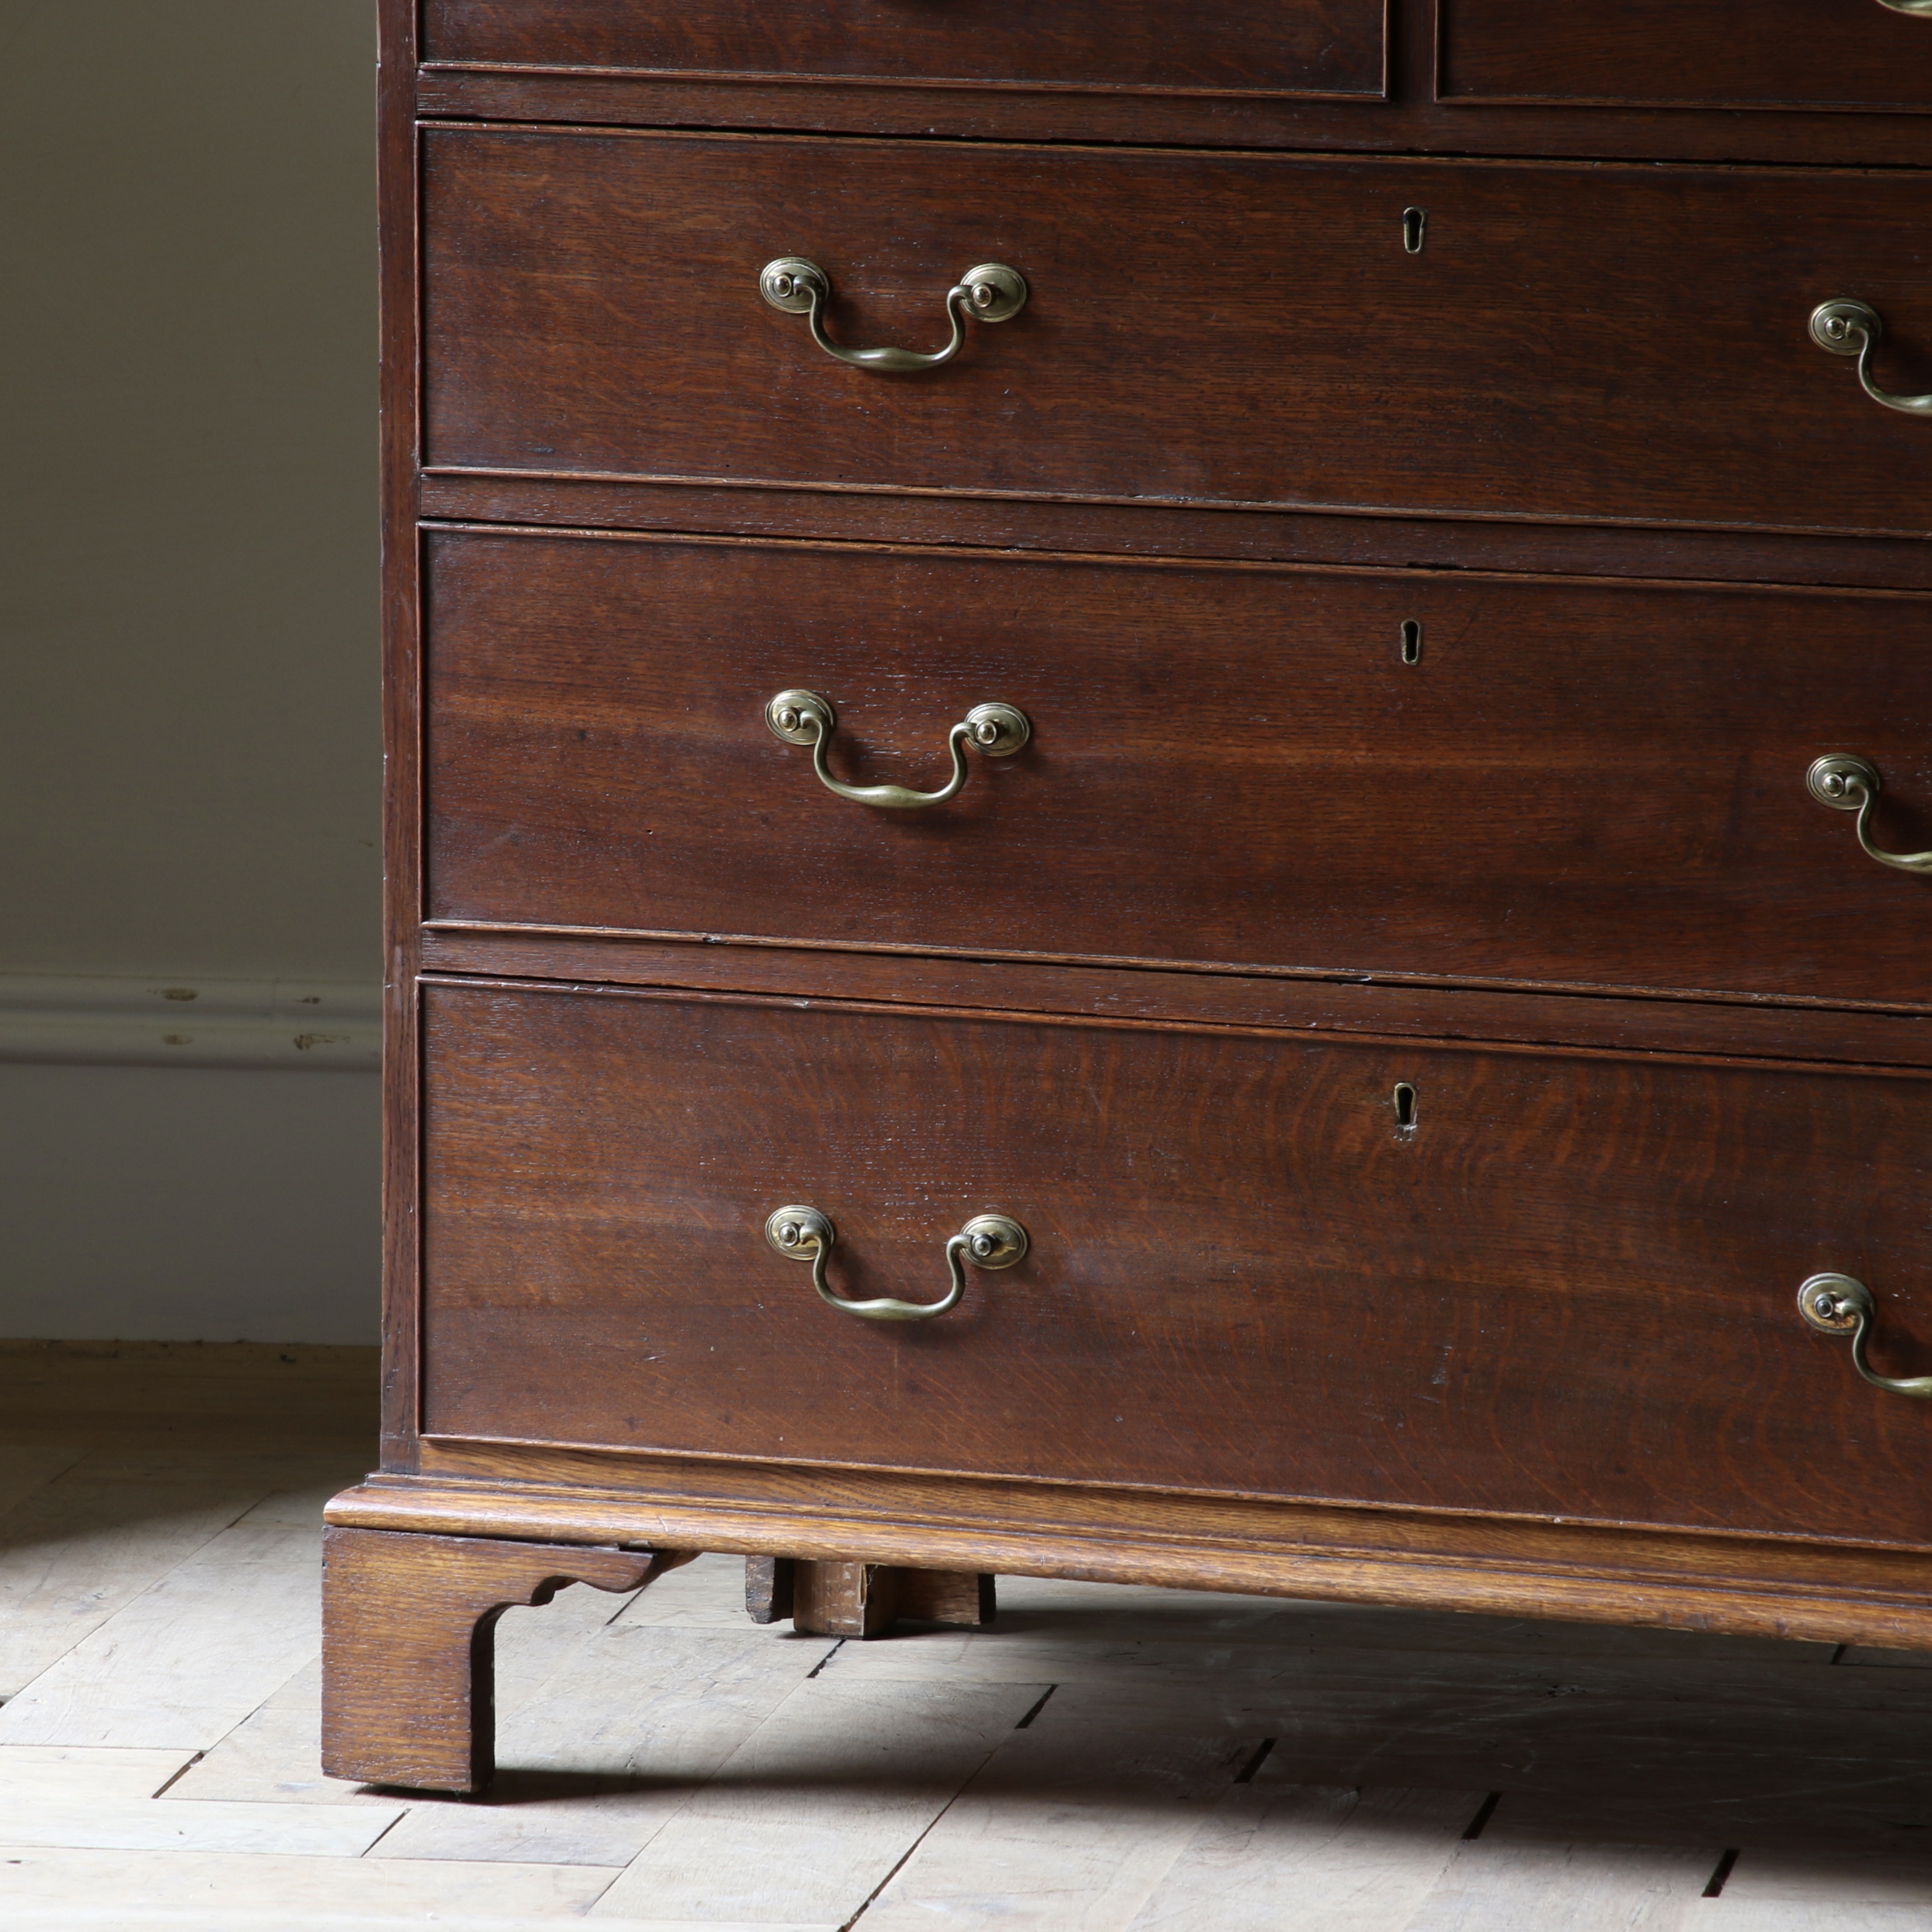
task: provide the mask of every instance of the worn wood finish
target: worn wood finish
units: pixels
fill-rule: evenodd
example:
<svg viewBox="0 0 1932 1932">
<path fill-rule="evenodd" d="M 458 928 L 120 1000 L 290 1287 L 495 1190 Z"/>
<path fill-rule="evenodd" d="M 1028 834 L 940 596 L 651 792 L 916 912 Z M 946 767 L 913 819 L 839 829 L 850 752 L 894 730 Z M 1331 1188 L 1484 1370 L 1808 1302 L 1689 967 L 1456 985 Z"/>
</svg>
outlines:
<svg viewBox="0 0 1932 1932">
<path fill-rule="evenodd" d="M 430 1442 L 422 1477 L 376 1477 L 331 1502 L 331 1522 L 418 1534 L 590 1540 L 649 1537 L 733 1552 L 796 1552 L 824 1560 L 897 1562 L 1033 1575 L 1821 1641 L 1932 1648 L 1932 1553 L 1802 1542 L 1234 1499 L 1080 1486 L 764 1465 L 744 1459 L 674 1458 Z"/>
<path fill-rule="evenodd" d="M 1668 988 L 1844 1000 L 1922 1000 L 1932 989 L 1910 971 L 1926 913 L 1925 886 L 1859 854 L 1848 820 L 1808 796 L 1804 773 L 1822 752 L 1857 751 L 1883 775 L 1880 836 L 1895 850 L 1932 844 L 1932 601 L 1430 577 L 1101 565 L 1069 560 L 469 534 L 429 539 L 428 912 L 437 921 L 762 934 L 828 942 L 1621 988 Z M 945 776 L 946 729 L 983 699 L 1017 704 L 1034 728 L 1018 756 L 978 758 L 957 799 L 921 812 L 880 812 L 832 796 L 764 721 L 766 700 L 793 686 L 820 692 L 837 710 L 831 767 L 845 782 L 932 787 Z"/>
<path fill-rule="evenodd" d="M 425 0 L 422 56 L 428 63 L 573 68 L 775 80 L 878 80 L 997 88 L 1042 88 L 1088 93 L 1380 95 L 1384 83 L 1384 0 L 1244 0 L 1178 16 L 1156 0 L 1048 0 L 1018 10 L 1004 0 L 956 0 L 941 8 L 908 7 L 885 0 L 844 0 L 836 8 L 793 8 L 776 14 L 748 0 L 704 0 L 670 10 L 646 0 L 580 0 L 568 9 L 533 9 L 514 0 Z"/>
<path fill-rule="evenodd" d="M 1925 130 L 1918 114 L 1588 107 L 1583 110 L 1432 100 L 1432 42 L 1412 18 L 1400 27 L 1394 51 L 1402 75 L 1387 101 L 1210 97 L 813 81 L 721 82 L 572 70 L 425 68 L 418 88 L 422 112 L 439 119 L 573 124 L 746 129 L 1204 148 L 1566 156 L 1850 166 L 1923 166 Z"/>
<path fill-rule="evenodd" d="M 1932 58 L 1925 20 L 1873 3 L 1822 8 L 1814 0 L 1731 0 L 1689 9 L 1672 0 L 1621 0 L 1616 7 L 1552 14 L 1537 0 L 1440 0 L 1440 94 L 1443 99 L 1622 105 L 1932 111 Z"/>
<path fill-rule="evenodd" d="M 1880 1296 L 1880 1360 L 1903 1373 L 1932 1356 L 1920 1080 L 1841 1072 L 1726 1070 L 1364 1046 L 1131 1026 L 1028 1023 L 717 1000 L 438 986 L 428 989 L 426 1429 L 434 1436 L 568 1442 L 1802 1535 L 1932 1542 L 1932 1510 L 1916 1477 L 1932 1412 L 1858 1382 L 1842 1345 L 1813 1336 L 1794 1305 L 1798 1282 L 1824 1268 L 1856 1274 Z M 932 1323 L 879 1324 L 841 1317 L 761 1238 L 765 1216 L 788 1202 L 819 1207 L 839 1231 L 830 1277 L 840 1294 L 933 1300 L 946 1286 L 942 1244 L 975 1213 L 1012 1214 L 1033 1238 L 1019 1267 L 973 1277 L 960 1309 Z M 802 1364 L 833 1400 L 799 1400 Z M 1392 1100 L 1398 1082 L 1414 1094 L 1406 1128 Z"/>
<path fill-rule="evenodd" d="M 1913 238 L 1932 213 L 1932 184 L 1911 175 L 1784 174 L 1773 184 L 1738 172 L 981 148 L 967 152 L 901 142 L 434 129 L 426 136 L 427 460 L 430 466 L 879 485 L 1024 495 L 1922 536 L 1932 529 L 1921 424 L 1865 399 L 1849 368 L 1808 340 L 1813 306 L 1852 286 L 1887 319 L 1886 371 L 1895 387 L 1919 388 L 1932 364 L 1932 271 Z M 759 263 L 778 253 L 807 254 L 832 276 L 844 340 L 930 344 L 943 326 L 943 292 L 974 261 L 1006 261 L 1031 278 L 1033 299 L 1010 323 L 983 328 L 947 369 L 896 380 L 837 364 L 758 295 Z M 1411 204 L 1430 211 L 1427 248 L 1405 253 L 1401 218 Z M 1850 470 L 1858 490 L 1822 489 L 1821 474 Z"/>
<path fill-rule="evenodd" d="M 974 1628 L 992 1624 L 996 1616 L 996 1580 L 991 1574 L 916 1569 L 868 1563 L 747 1558 L 747 1606 L 755 1622 L 767 1623 L 789 1616 L 800 1633 L 863 1640 L 885 1636 L 902 1619 Z"/>
<path fill-rule="evenodd" d="M 908 1005 L 1185 1022 L 1398 1040 L 1461 1040 L 1580 1054 L 1661 1052 L 1712 1059 L 1924 1066 L 1932 1016 L 1915 1011 L 1858 1012 L 1810 1006 L 1660 998 L 1627 999 L 1391 984 L 1362 978 L 1334 980 L 922 957 L 818 948 L 535 932 L 430 929 L 422 940 L 425 968 L 440 974 L 885 1000 Z"/>
<path fill-rule="evenodd" d="M 450 472 L 423 479 L 424 515 L 444 521 L 889 543 L 1393 568 L 1438 568 L 1908 590 L 1932 589 L 1932 546 L 1918 540 L 1779 536 L 1293 513 L 1073 503 L 726 483 L 698 485 Z"/>
<path fill-rule="evenodd" d="M 325 1534 L 323 1572 L 324 1668 L 322 1766 L 327 1774 L 370 1783 L 460 1792 L 484 1789 L 494 1773 L 494 1633 L 502 1611 L 514 1604 L 544 1604 L 572 1581 L 613 1592 L 636 1589 L 670 1564 L 648 1551 L 558 1547 L 524 1543 L 332 1527 Z"/>
</svg>

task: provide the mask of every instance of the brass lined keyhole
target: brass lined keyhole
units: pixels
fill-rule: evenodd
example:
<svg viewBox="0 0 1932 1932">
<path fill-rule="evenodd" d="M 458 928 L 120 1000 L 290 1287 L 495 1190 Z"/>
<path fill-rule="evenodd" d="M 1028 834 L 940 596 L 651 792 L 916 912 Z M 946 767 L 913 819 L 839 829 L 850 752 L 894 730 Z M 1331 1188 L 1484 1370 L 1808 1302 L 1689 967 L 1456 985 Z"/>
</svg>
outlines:
<svg viewBox="0 0 1932 1932">
<path fill-rule="evenodd" d="M 1412 665 L 1419 662 L 1422 653 L 1423 626 L 1420 621 L 1411 619 L 1402 622 L 1400 628 L 1400 647 L 1402 662 Z"/>
<path fill-rule="evenodd" d="M 1426 226 L 1426 210 L 1412 206 L 1405 209 L 1402 217 L 1403 243 L 1406 252 L 1417 256 L 1423 252 Z"/>
<path fill-rule="evenodd" d="M 1405 1139 L 1412 1138 L 1417 1129 L 1418 1099 L 1416 1087 L 1408 1082 L 1397 1082 L 1394 1088 L 1391 1100 L 1396 1119 L 1397 1138 Z"/>
</svg>

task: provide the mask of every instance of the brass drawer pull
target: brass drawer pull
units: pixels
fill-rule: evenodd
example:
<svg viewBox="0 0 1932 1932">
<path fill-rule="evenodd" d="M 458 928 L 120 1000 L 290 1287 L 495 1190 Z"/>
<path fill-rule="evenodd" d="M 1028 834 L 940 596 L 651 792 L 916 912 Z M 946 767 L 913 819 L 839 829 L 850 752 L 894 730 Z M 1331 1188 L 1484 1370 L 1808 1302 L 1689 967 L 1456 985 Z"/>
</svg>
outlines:
<svg viewBox="0 0 1932 1932">
<path fill-rule="evenodd" d="M 1870 374 L 1870 362 L 1884 332 L 1881 317 L 1869 304 L 1856 299 L 1839 298 L 1822 303 L 1812 312 L 1809 330 L 1816 344 L 1834 355 L 1857 356 L 1857 376 L 1868 396 L 1889 409 L 1915 415 L 1932 416 L 1932 394 L 1911 396 L 1898 395 L 1880 388 Z M 1932 4 L 1923 10 L 1932 14 Z"/>
<path fill-rule="evenodd" d="M 1870 1291 L 1856 1279 L 1838 1273 L 1822 1273 L 1810 1276 L 1800 1287 L 1798 1302 L 1805 1322 L 1817 1332 L 1833 1336 L 1851 1335 L 1852 1363 L 1858 1375 L 1873 1387 L 1916 1398 L 1932 1398 L 1932 1376 L 1896 1378 L 1880 1376 L 1872 1370 L 1866 1358 L 1866 1346 L 1874 1317 L 1875 1302 Z"/>
<path fill-rule="evenodd" d="M 1879 0 L 1879 4 L 1891 10 L 1909 15 L 1932 16 L 1932 0 Z"/>
<path fill-rule="evenodd" d="M 950 1276 L 949 1291 L 941 1300 L 927 1305 L 887 1298 L 854 1302 L 832 1292 L 826 1280 L 826 1262 L 837 1236 L 830 1218 L 809 1206 L 791 1205 L 778 1208 L 767 1218 L 764 1230 L 766 1241 L 780 1256 L 812 1264 L 813 1285 L 824 1302 L 842 1312 L 872 1321 L 926 1320 L 949 1311 L 961 1301 L 964 1285 L 962 1259 L 987 1270 L 1006 1268 L 1023 1259 L 1030 1241 L 1024 1226 L 1004 1215 L 987 1214 L 975 1216 L 946 1241 L 944 1250 Z"/>
<path fill-rule="evenodd" d="M 1916 873 L 1932 872 L 1932 850 L 1910 854 L 1890 854 L 1875 846 L 1869 835 L 1869 824 L 1881 787 L 1880 773 L 1868 760 L 1847 754 L 1829 754 L 1815 760 L 1807 772 L 1807 787 L 1814 798 L 1834 810 L 1856 812 L 1856 832 L 1860 845 L 1868 856 L 1885 866 Z"/>
<path fill-rule="evenodd" d="M 986 758 L 1009 757 L 1024 747 L 1030 736 L 1030 723 L 1024 713 L 1004 703 L 987 703 L 976 706 L 949 730 L 948 741 L 953 768 L 950 782 L 937 790 L 922 793 L 897 785 L 850 786 L 839 782 L 828 772 L 826 748 L 837 722 L 831 704 L 808 690 L 794 688 L 778 692 L 765 706 L 765 722 L 775 736 L 790 744 L 812 746 L 814 772 L 825 788 L 842 798 L 868 806 L 898 811 L 919 808 L 945 802 L 961 790 L 968 774 L 964 748 L 968 744 Z"/>
<path fill-rule="evenodd" d="M 964 341 L 964 317 L 991 324 L 1010 320 L 1024 308 L 1030 291 L 1018 272 L 1000 263 L 983 264 L 968 269 L 946 294 L 945 304 L 952 332 L 949 344 L 937 352 L 920 352 L 892 347 L 848 349 L 832 341 L 824 330 L 823 313 L 830 295 L 830 279 L 818 266 L 804 258 L 782 257 L 767 263 L 760 274 L 759 289 L 766 303 L 784 313 L 806 314 L 812 338 L 827 355 L 847 364 L 889 373 L 912 373 L 943 366 L 957 356 Z"/>
</svg>

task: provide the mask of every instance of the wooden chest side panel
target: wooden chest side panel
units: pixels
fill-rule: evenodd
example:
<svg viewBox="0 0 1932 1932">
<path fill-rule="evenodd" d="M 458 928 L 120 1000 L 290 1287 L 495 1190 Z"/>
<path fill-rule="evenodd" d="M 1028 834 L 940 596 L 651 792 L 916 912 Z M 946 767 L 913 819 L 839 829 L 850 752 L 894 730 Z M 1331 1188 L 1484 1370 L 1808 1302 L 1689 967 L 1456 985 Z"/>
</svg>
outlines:
<svg viewBox="0 0 1932 1932">
<path fill-rule="evenodd" d="M 437 984 L 428 988 L 426 1431 L 439 1437 L 507 1438 L 1803 1535 L 1932 1543 L 1932 1501 L 1922 1479 L 1932 1409 L 1858 1383 L 1842 1345 L 1812 1335 L 1796 1312 L 1799 1280 L 1826 1268 L 1857 1274 L 1880 1296 L 1882 1366 L 1916 1373 L 1932 1363 L 1924 1084 L 1916 1078 L 1402 1049 L 1204 1032 Z M 944 1286 L 941 1244 L 974 1214 L 1016 1216 L 1034 1244 L 1019 1267 L 972 1276 L 961 1306 L 933 1322 L 874 1324 L 829 1310 L 760 1235 L 768 1213 L 794 1202 L 818 1206 L 838 1230 L 831 1274 L 843 1294 L 933 1300 Z M 1397 1080 L 1416 1093 L 1412 1131 L 1390 1105 Z"/>
</svg>

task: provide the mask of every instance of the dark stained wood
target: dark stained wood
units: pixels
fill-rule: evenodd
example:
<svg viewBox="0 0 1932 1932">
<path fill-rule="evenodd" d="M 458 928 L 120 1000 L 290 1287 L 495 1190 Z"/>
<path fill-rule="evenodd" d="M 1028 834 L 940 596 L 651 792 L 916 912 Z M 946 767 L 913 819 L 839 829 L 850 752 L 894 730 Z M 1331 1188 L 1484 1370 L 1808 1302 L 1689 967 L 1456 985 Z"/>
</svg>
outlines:
<svg viewBox="0 0 1932 1932">
<path fill-rule="evenodd" d="M 423 936 L 424 968 L 436 973 L 886 1001 L 903 1005 L 1181 1022 L 1397 1039 L 1476 1041 L 1574 1052 L 1663 1052 L 1721 1060 L 1825 1061 L 1917 1068 L 1932 1060 L 1932 1016 L 1921 1011 L 1856 1011 L 1754 1002 L 1620 998 L 1391 984 L 1366 979 L 1329 980 L 852 952 L 844 950 L 512 932 L 430 929 Z"/>
<path fill-rule="evenodd" d="M 1405 152 L 1912 166 L 1924 165 L 1924 123 L 1917 114 L 1549 107 L 1432 101 L 1428 42 L 1411 22 L 1403 31 L 1421 70 L 1407 77 L 1396 100 L 1255 99 L 809 82 L 717 82 L 568 72 L 426 69 L 418 98 L 425 116 L 467 121 L 772 130 L 1046 142 L 1088 141 L 1208 148 Z M 1876 0 L 1841 0 L 1844 6 L 1875 5 Z"/>
<path fill-rule="evenodd" d="M 1787 174 L 1770 183 L 1739 170 L 1216 156 L 856 141 L 433 129 L 426 134 L 427 457 L 431 467 L 860 484 L 935 491 L 1916 536 L 1932 531 L 1922 423 L 1869 402 L 1847 364 L 1810 342 L 1805 322 L 1816 302 L 1856 289 L 1887 320 L 1886 380 L 1906 389 L 1932 381 L 1932 269 L 1916 239 L 1932 214 L 1932 181 L 1908 175 Z M 941 336 L 944 292 L 973 261 L 1007 261 L 1031 279 L 1033 299 L 1014 321 L 980 328 L 956 364 L 916 377 L 886 377 L 836 363 L 758 295 L 759 265 L 780 253 L 808 254 L 833 278 L 835 332 L 845 340 L 929 345 Z M 1411 204 L 1430 212 L 1425 252 L 1404 252 L 1401 216 Z"/>
<path fill-rule="evenodd" d="M 1857 752 L 1883 775 L 1882 837 L 1899 850 L 1932 842 L 1932 599 L 1276 569 L 1110 565 L 1057 558 L 469 533 L 429 538 L 428 908 L 434 920 L 793 938 L 825 943 L 1526 982 L 1924 1003 L 1932 989 L 1916 970 L 1929 888 L 1859 854 L 1850 820 L 1810 797 L 1804 774 L 1822 752 Z M 947 728 L 982 700 L 1017 704 L 1034 728 L 1019 755 L 978 758 L 957 798 L 920 812 L 880 812 L 832 796 L 764 721 L 766 700 L 793 686 L 820 692 L 837 710 L 831 766 L 847 782 L 936 786 L 946 775 Z M 1403 624 L 1422 626 L 1418 662 L 1403 661 Z"/>
<path fill-rule="evenodd" d="M 1678 0 L 1618 0 L 1613 6 L 1552 9 L 1543 0 L 1441 0 L 1441 95 L 1446 99 L 1652 106 L 1932 110 L 1932 53 L 1927 22 L 1866 0 L 1862 4 L 1820 4 L 1820 0 L 1718 0 L 1688 7 Z"/>
<path fill-rule="evenodd" d="M 542 1537 L 557 1533 L 679 1538 L 718 1551 L 802 1551 L 816 1558 L 986 1566 L 1002 1574 L 1035 1574 L 1782 1636 L 1932 1648 L 1932 1553 L 1727 1534 L 1666 1534 L 1592 1526 L 1271 1502 L 1150 1491 L 640 1454 L 430 1441 L 424 1444 L 424 1477 L 379 1477 L 331 1502 L 332 1523 L 434 1534 Z"/>
<path fill-rule="evenodd" d="M 440 986 L 428 988 L 426 1431 L 439 1437 L 574 1443 L 823 1465 L 905 1468 L 1756 1534 L 1932 1544 L 1932 1504 L 1919 1480 L 1932 1409 L 1858 1382 L 1844 1345 L 1810 1333 L 1795 1306 L 1798 1282 L 1825 1268 L 1856 1274 L 1878 1295 L 1880 1367 L 1914 1374 L 1932 1364 L 1931 1224 L 1922 1081 L 1856 1074 L 1597 1061 L 758 1003 Z M 974 1213 L 1012 1214 L 1033 1240 L 1018 1268 L 973 1276 L 960 1308 L 933 1322 L 871 1324 L 825 1306 L 803 1268 L 764 1246 L 765 1216 L 789 1202 L 818 1206 L 838 1230 L 830 1276 L 840 1294 L 934 1300 L 945 1286 L 943 1243 Z M 1391 1103 L 1399 1081 L 1418 1096 L 1408 1129 Z"/>
<path fill-rule="evenodd" d="M 1372 568 L 1433 568 L 1864 588 L 1932 590 L 1932 546 L 1921 540 L 1775 536 L 1390 518 L 913 496 L 838 488 L 677 484 L 442 472 L 423 479 L 424 514 L 449 521 L 928 544 L 1258 562 L 1299 562 Z"/>
<path fill-rule="evenodd" d="M 764 1626 L 791 1618 L 795 1600 L 796 1564 L 792 1558 L 767 1556 L 748 1557 L 746 1565 L 746 1597 L 747 1612 L 754 1622 Z"/>
<path fill-rule="evenodd" d="M 322 1766 L 327 1775 L 366 1783 L 456 1792 L 480 1791 L 494 1774 L 494 1632 L 502 1611 L 515 1604 L 543 1605 L 573 1580 L 610 1591 L 632 1591 L 689 1556 L 405 1533 L 333 1526 L 324 1530 Z"/>
<path fill-rule="evenodd" d="M 898 1621 L 908 1620 L 968 1627 L 989 1626 L 997 1614 L 996 1581 L 991 1574 L 906 1568 L 876 1564 L 751 1556 L 746 1564 L 747 1612 L 760 1625 L 790 1619 L 800 1633 L 864 1640 L 887 1635 Z"/>
<path fill-rule="evenodd" d="M 382 1467 L 396 1471 L 414 1468 L 417 1442 L 419 1258 L 416 981 L 421 922 L 418 517 L 420 478 L 416 373 L 418 358 L 417 145 L 413 120 L 416 0 L 380 0 L 379 52 L 380 436 L 382 622 L 385 640 L 383 970 L 385 986 Z"/>
<path fill-rule="evenodd" d="M 889 0 L 841 0 L 833 7 L 772 7 L 754 0 L 690 0 L 672 8 L 654 0 L 577 0 L 569 8 L 530 7 L 526 0 L 424 0 L 423 55 L 427 62 L 614 69 L 741 78 L 898 80 L 1000 88 L 1037 86 L 1090 93 L 1379 95 L 1383 88 L 1384 0 L 1240 0 L 1180 13 L 1156 0 L 961 0 L 909 6 Z"/>
</svg>

